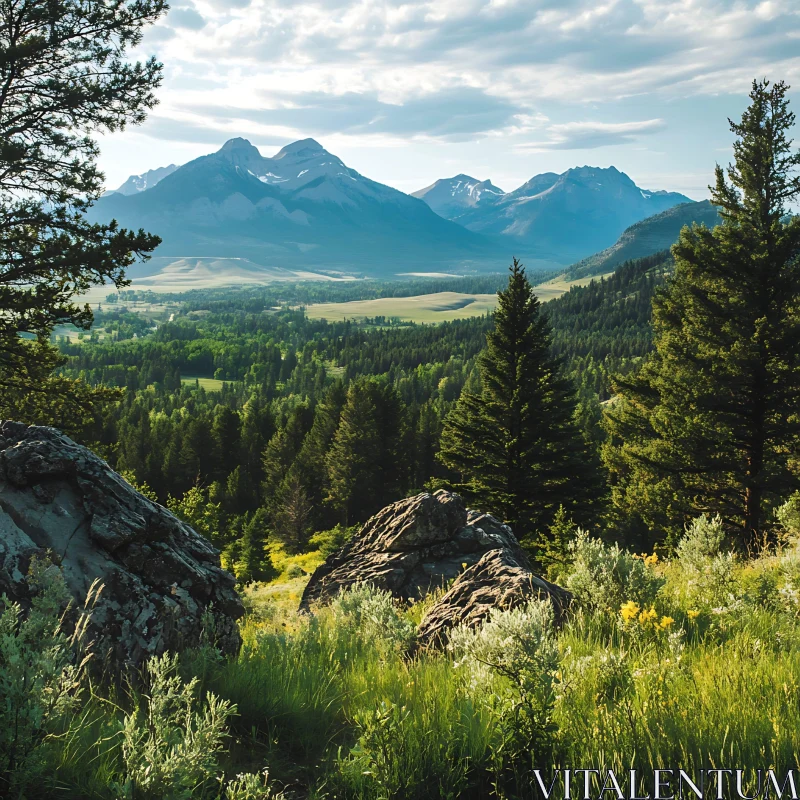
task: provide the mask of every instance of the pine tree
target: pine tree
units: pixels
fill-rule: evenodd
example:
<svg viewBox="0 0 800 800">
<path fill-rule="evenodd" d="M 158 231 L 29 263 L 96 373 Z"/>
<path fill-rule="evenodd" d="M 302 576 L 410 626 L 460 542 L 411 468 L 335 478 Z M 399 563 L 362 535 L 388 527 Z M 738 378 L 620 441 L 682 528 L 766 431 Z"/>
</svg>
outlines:
<svg viewBox="0 0 800 800">
<path fill-rule="evenodd" d="M 364 382 L 358 381 L 351 384 L 336 433 L 326 459 L 329 487 L 328 502 L 342 513 L 343 523 L 347 525 L 365 518 L 365 504 L 371 509 L 375 506 L 373 491 L 376 487 L 378 475 L 376 467 L 381 455 L 381 439 L 375 403 Z"/>
<path fill-rule="evenodd" d="M 282 505 L 290 492 L 290 482 L 296 479 L 300 482 L 311 506 L 311 527 L 315 530 L 323 530 L 333 526 L 337 520 L 332 517 L 332 509 L 324 501 L 328 491 L 327 472 L 324 468 L 326 455 L 336 433 L 347 394 L 341 381 L 336 381 L 328 390 L 322 400 L 317 404 L 311 429 L 304 439 L 295 459 L 277 493 L 277 502 Z"/>
<path fill-rule="evenodd" d="M 499 293 L 494 328 L 487 336 L 487 345 L 479 360 L 480 390 L 465 389 L 444 424 L 439 459 L 456 475 L 453 486 L 480 509 L 492 512 L 510 524 L 519 538 L 528 538 L 547 529 L 560 505 L 576 517 L 588 513 L 591 498 L 600 494 L 590 449 L 582 436 L 575 419 L 576 400 L 574 386 L 562 375 L 560 362 L 550 356 L 550 327 L 521 264 L 514 258 L 507 288 Z"/>
<path fill-rule="evenodd" d="M 659 534 L 679 535 L 686 521 L 702 513 L 722 516 L 730 533 L 748 550 L 763 536 L 769 510 L 800 486 L 796 460 L 800 434 L 800 218 L 786 219 L 786 204 L 800 194 L 800 154 L 792 150 L 788 134 L 795 120 L 786 100 L 787 85 L 765 81 L 753 82 L 750 104 L 739 123 L 729 122 L 737 139 L 734 145 L 735 164 L 725 172 L 717 165 L 711 201 L 720 208 L 722 223 L 711 231 L 703 226 L 685 227 L 673 249 L 675 274 L 653 303 L 654 352 L 635 376 L 615 379 L 616 400 L 607 416 L 611 438 L 603 453 L 614 477 L 613 502 L 623 513 L 637 515 Z"/>
<path fill-rule="evenodd" d="M 267 548 L 268 538 L 268 515 L 265 509 L 261 508 L 256 510 L 247 520 L 243 528 L 242 535 L 237 543 L 238 558 L 233 565 L 233 570 L 238 582 L 244 584 L 254 581 L 267 581 L 273 579 L 277 574 Z"/>
<path fill-rule="evenodd" d="M 294 553 L 302 551 L 307 546 L 310 535 L 310 526 L 312 518 L 312 508 L 305 490 L 298 476 L 294 474 L 289 477 L 284 488 L 279 504 L 273 513 L 273 528 L 275 537 L 285 545 L 288 552 Z"/>
<path fill-rule="evenodd" d="M 167 11 L 165 0 L 140 0 L 136 2 L 86 3 L 73 0 L 0 4 L 0 280 L 0 414 L 34 422 L 58 423 L 70 430 L 81 427 L 91 415 L 92 406 L 118 396 L 105 389 L 95 393 L 87 385 L 50 375 L 63 362 L 48 340 L 55 325 L 66 322 L 87 330 L 92 322 L 91 308 L 74 303 L 75 296 L 105 282 L 124 287 L 126 268 L 153 250 L 161 240 L 145 233 L 122 230 L 110 219 L 106 225 L 89 223 L 84 213 L 103 191 L 103 177 L 95 165 L 99 149 L 93 134 L 142 122 L 156 101 L 153 91 L 161 82 L 161 66 L 152 58 L 145 63 L 129 62 L 128 55 L 141 41 L 143 30 Z"/>
<path fill-rule="evenodd" d="M 571 562 L 570 544 L 575 540 L 578 530 L 577 526 L 567 514 L 562 504 L 558 510 L 548 531 L 540 536 L 533 547 L 537 562 L 543 567 L 548 578 L 552 580 L 557 580 Z"/>
</svg>

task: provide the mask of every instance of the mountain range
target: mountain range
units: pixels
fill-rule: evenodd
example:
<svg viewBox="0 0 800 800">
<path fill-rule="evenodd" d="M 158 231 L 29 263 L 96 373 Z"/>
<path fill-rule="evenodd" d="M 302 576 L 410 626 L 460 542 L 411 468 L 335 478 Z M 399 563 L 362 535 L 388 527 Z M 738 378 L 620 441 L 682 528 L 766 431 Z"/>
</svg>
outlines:
<svg viewBox="0 0 800 800">
<path fill-rule="evenodd" d="M 409 271 L 470 273 L 503 269 L 513 254 L 533 268 L 560 269 L 611 247 L 633 225 L 674 208 L 686 206 L 680 219 L 708 218 L 708 208 L 678 193 L 644 190 L 616 168 L 578 167 L 560 173 L 539 173 L 514 191 L 505 192 L 488 180 L 477 180 L 465 174 L 442 180 L 409 195 L 361 175 L 311 138 L 291 143 L 269 158 L 243 137 L 226 141 L 220 150 L 177 167 L 172 165 L 129 177 L 118 189 L 105 194 L 89 212 L 97 222 L 115 218 L 124 226 L 149 230 L 163 238 L 152 263 L 131 270 L 132 278 L 178 264 L 190 270 L 209 258 L 217 265 L 238 263 L 236 282 L 249 281 L 262 269 L 287 276 L 312 273 L 387 276 Z M 632 237 L 646 249 L 649 245 L 634 232 Z M 669 223 L 663 235 L 672 236 Z"/>
<path fill-rule="evenodd" d="M 361 175 L 310 138 L 286 146 L 273 157 L 264 157 L 247 139 L 230 139 L 218 152 L 195 159 L 161 178 L 153 187 L 134 194 L 111 193 L 102 197 L 90 211 L 95 221 L 114 217 L 125 227 L 144 228 L 163 237 L 156 254 L 163 258 L 240 258 L 268 267 L 386 275 L 410 266 L 436 270 L 455 267 L 472 270 L 488 265 L 499 267 L 508 257 L 490 240 L 436 214 L 424 202 Z"/>
<path fill-rule="evenodd" d="M 493 191 L 490 182 L 477 182 L 464 175 L 437 183 L 415 194 L 427 202 L 438 213 L 475 232 L 520 243 L 522 247 L 535 248 L 538 257 L 567 264 L 609 246 L 631 224 L 691 200 L 680 193 L 646 190 L 638 187 L 629 176 L 613 167 L 603 168 L 584 166 L 570 169 L 560 174 L 550 172 L 537 175 L 512 192 Z M 446 202 L 443 196 L 449 194 L 451 202 Z"/>
</svg>

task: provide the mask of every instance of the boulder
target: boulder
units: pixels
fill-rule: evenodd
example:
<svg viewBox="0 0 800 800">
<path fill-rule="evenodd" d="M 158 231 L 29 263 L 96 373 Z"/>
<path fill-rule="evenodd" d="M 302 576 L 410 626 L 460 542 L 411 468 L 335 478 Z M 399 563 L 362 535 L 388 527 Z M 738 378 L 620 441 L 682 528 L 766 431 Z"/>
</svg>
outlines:
<svg viewBox="0 0 800 800">
<path fill-rule="evenodd" d="M 200 643 L 209 610 L 214 612 L 216 643 L 224 653 L 235 653 L 241 644 L 236 621 L 245 611 L 235 589 L 235 578 L 220 568 L 219 552 L 204 538 L 162 506 L 144 497 L 94 453 L 52 428 L 0 421 L 0 590 L 24 606 L 29 598 L 25 576 L 33 556 L 46 557 L 59 566 L 70 591 L 80 605 L 96 578 L 104 584 L 92 614 L 88 633 L 96 658 L 116 670 L 139 666 L 148 656 L 184 649 Z"/>
<path fill-rule="evenodd" d="M 442 598 L 427 614 L 420 630 L 422 641 L 433 644 L 441 641 L 450 627 L 461 622 L 476 624 L 494 607 L 510 607 L 542 593 L 552 597 L 559 616 L 569 603 L 569 593 L 534 574 L 527 556 L 509 527 L 490 515 L 467 509 L 460 495 L 441 490 L 433 494 L 425 493 L 391 504 L 369 520 L 352 540 L 330 556 L 313 574 L 302 597 L 300 610 L 309 610 L 315 603 L 328 603 L 344 588 L 359 583 L 371 584 L 403 601 L 416 600 L 452 581 L 456 581 Z"/>
<path fill-rule="evenodd" d="M 445 643 L 450 630 L 461 623 L 474 627 L 485 619 L 493 608 L 508 609 L 519 605 L 535 597 L 549 599 L 553 604 L 556 622 L 562 621 L 571 600 L 571 593 L 533 573 L 526 560 L 520 560 L 511 550 L 497 549 L 486 552 L 477 563 L 463 572 L 439 601 L 428 610 L 420 624 L 418 632 L 419 645 L 440 646 Z"/>
</svg>

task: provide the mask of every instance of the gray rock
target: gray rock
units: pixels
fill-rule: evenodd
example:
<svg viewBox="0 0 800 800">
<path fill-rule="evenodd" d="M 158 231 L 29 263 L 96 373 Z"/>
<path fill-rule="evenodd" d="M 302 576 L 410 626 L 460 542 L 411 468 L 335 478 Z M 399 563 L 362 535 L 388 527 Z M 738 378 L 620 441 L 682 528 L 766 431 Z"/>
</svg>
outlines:
<svg viewBox="0 0 800 800">
<path fill-rule="evenodd" d="M 510 528 L 490 515 L 466 509 L 461 496 L 445 491 L 425 493 L 392 504 L 370 519 L 353 539 L 332 555 L 314 572 L 303 595 L 299 609 L 308 611 L 314 603 L 328 603 L 344 588 L 359 583 L 367 583 L 391 593 L 400 600 L 416 600 L 454 579 L 451 588 L 426 616 L 420 631 L 421 641 L 431 644 L 441 642 L 450 628 L 461 621 L 476 625 L 494 607 L 510 607 L 540 593 L 553 597 L 560 615 L 569 603 L 569 593 L 534 574 L 529 561 Z"/>
<path fill-rule="evenodd" d="M 159 504 L 142 496 L 95 454 L 54 429 L 0 421 L 0 591 L 25 605 L 28 598 L 25 576 L 32 557 L 47 556 L 60 567 L 71 594 L 81 604 L 94 580 L 99 578 L 104 587 L 92 614 L 89 634 L 96 657 L 116 669 L 138 666 L 146 657 L 193 646 L 200 642 L 206 610 L 212 609 L 216 618 L 217 645 L 226 653 L 235 653 L 241 644 L 236 621 L 244 612 L 235 588 L 235 578 L 220 568 L 219 553 L 209 542 Z"/>
<path fill-rule="evenodd" d="M 439 646 L 445 643 L 450 630 L 461 623 L 474 628 L 487 617 L 492 608 L 508 609 L 520 605 L 534 597 L 549 598 L 553 604 L 557 623 L 562 620 L 571 600 L 571 594 L 562 588 L 545 580 L 531 571 L 526 560 L 521 562 L 509 549 L 494 549 L 485 553 L 477 563 L 463 572 L 439 601 L 425 614 L 418 631 L 418 641 L 420 645 Z"/>
</svg>

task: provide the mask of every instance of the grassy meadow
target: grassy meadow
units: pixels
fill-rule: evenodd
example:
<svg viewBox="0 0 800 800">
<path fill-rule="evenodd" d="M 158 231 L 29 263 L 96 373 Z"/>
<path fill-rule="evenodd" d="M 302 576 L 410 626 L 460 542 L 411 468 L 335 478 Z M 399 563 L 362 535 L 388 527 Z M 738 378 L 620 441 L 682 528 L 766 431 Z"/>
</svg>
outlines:
<svg viewBox="0 0 800 800">
<path fill-rule="evenodd" d="M 214 649 L 212 624 L 206 645 L 195 651 L 151 662 L 141 688 L 119 688 L 109 695 L 86 683 L 65 716 L 50 718 L 16 773 L 18 796 L 28 796 L 34 780 L 39 797 L 158 798 L 403 798 L 522 798 L 535 796 L 533 771 L 585 765 L 618 771 L 680 765 L 686 772 L 720 766 L 796 768 L 800 746 L 800 592 L 800 501 L 782 508 L 789 535 L 779 546 L 750 561 L 725 552 L 720 521 L 702 517 L 691 526 L 672 558 L 633 554 L 574 530 L 567 560 L 550 574 L 573 592 L 575 599 L 567 621 L 557 629 L 548 602 L 535 600 L 513 611 L 496 611 L 479 630 L 455 630 L 446 651 L 415 649 L 415 628 L 436 595 L 404 608 L 370 587 L 355 587 L 312 616 L 297 615 L 296 608 L 309 572 L 321 561 L 321 553 L 273 554 L 280 575 L 272 583 L 243 586 L 248 612 L 242 623 L 243 648 L 237 658 L 225 660 Z M 155 728 L 132 724 L 159 714 Z M 52 640 L 25 645 L 46 649 L 53 659 Z"/>
<path fill-rule="evenodd" d="M 197 385 L 207 391 L 216 392 L 221 390 L 224 383 L 223 380 L 205 377 L 185 376 L 181 376 L 181 383 L 192 386 Z"/>
<path fill-rule="evenodd" d="M 329 321 L 373 319 L 379 317 L 413 323 L 428 324 L 481 316 L 493 311 L 497 304 L 497 294 L 475 294 L 455 292 L 438 292 L 410 297 L 392 297 L 342 302 L 312 304 L 306 307 L 306 316 L 310 319 L 325 319 Z M 557 298 L 568 292 L 572 286 L 583 286 L 600 277 L 571 280 L 555 279 L 534 287 L 537 297 L 543 302 Z"/>
</svg>

